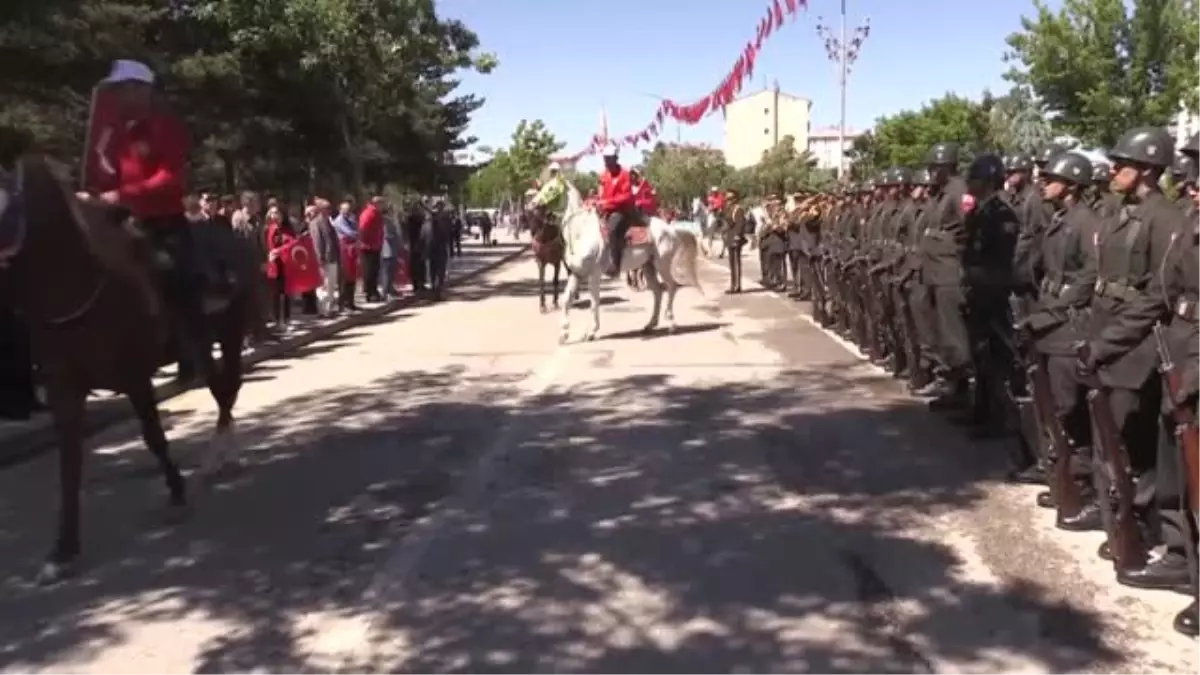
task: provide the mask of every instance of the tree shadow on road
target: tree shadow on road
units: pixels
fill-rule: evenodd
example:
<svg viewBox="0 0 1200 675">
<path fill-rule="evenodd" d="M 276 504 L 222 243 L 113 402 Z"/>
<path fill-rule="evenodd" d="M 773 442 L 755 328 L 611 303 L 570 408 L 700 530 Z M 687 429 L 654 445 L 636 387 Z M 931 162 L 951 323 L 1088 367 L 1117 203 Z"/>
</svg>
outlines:
<svg viewBox="0 0 1200 675">
<path fill-rule="evenodd" d="M 309 653 L 325 621 L 378 609 L 379 636 L 412 646 L 402 659 L 382 644 L 378 658 L 341 664 L 356 671 L 502 672 L 919 672 L 945 660 L 995 672 L 1016 654 L 1051 672 L 1103 669 L 1116 660 L 1091 609 L 1053 602 L 1046 588 L 971 580 L 967 561 L 919 526 L 933 518 L 975 508 L 995 470 L 995 457 L 939 432 L 920 407 L 876 397 L 838 368 L 790 371 L 767 381 L 708 387 L 648 373 L 520 397 L 522 374 L 474 376 L 464 367 L 385 378 L 349 391 L 330 390 L 291 399 L 240 420 L 246 467 L 197 499 L 195 519 L 174 529 L 159 527 L 148 513 L 165 492 L 156 476 L 128 480 L 130 463 L 151 464 L 137 446 L 92 457 L 87 509 L 87 569 L 82 579 L 45 591 L 22 583 L 49 539 L 53 462 L 30 463 L 0 512 L 0 556 L 9 575 L 0 585 L 0 667 L 22 669 L 88 660 L 123 644 L 138 626 L 189 621 L 184 639 L 201 643 L 189 666 L 198 672 L 318 671 L 330 668 Z M 436 512 L 448 519 L 412 574 L 391 574 L 395 545 Z M 498 468 L 482 486 L 482 506 L 449 499 L 484 458 Z M 172 446 L 186 465 L 196 465 L 205 451 L 204 422 Z"/>
</svg>

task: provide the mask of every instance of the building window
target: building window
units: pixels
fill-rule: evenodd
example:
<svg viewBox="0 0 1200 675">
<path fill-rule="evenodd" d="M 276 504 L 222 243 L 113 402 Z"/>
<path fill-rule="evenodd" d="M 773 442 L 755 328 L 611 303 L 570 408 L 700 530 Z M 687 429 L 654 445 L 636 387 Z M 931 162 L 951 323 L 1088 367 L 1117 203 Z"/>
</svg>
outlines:
<svg viewBox="0 0 1200 675">
<path fill-rule="evenodd" d="M 764 115 L 769 115 L 770 113 L 770 108 L 764 108 Z"/>
<path fill-rule="evenodd" d="M 770 130 L 769 128 L 765 128 L 764 131 L 764 135 L 768 135 L 770 134 Z"/>
</svg>

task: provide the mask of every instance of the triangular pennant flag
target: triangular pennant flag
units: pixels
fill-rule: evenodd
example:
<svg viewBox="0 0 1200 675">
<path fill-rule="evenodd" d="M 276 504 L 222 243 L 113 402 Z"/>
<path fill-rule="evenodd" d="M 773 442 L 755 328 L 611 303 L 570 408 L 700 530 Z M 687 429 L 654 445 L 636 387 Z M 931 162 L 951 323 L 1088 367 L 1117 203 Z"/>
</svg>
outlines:
<svg viewBox="0 0 1200 675">
<path fill-rule="evenodd" d="M 774 4 L 773 8 L 774 12 L 775 24 L 777 28 L 783 25 L 784 17 L 783 9 L 780 3 L 780 0 L 774 0 Z"/>
</svg>

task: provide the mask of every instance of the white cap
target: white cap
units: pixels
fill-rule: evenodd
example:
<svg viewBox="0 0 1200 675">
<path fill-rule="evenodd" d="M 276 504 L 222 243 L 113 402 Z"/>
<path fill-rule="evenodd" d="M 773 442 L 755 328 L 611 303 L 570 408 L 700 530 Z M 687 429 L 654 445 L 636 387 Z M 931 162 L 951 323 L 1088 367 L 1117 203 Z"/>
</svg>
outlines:
<svg viewBox="0 0 1200 675">
<path fill-rule="evenodd" d="M 531 188 L 525 192 L 526 197 L 527 196 L 534 196 L 538 194 L 538 190 Z"/>
<path fill-rule="evenodd" d="M 602 155 L 605 157 L 617 157 L 619 154 L 619 147 L 615 143 L 611 143 L 606 145 Z"/>
<path fill-rule="evenodd" d="M 556 161 L 552 161 L 549 165 L 548 169 L 551 171 L 560 171 L 561 167 L 560 163 Z"/>
<path fill-rule="evenodd" d="M 155 81 L 155 76 L 152 70 L 145 64 L 139 61 L 120 59 L 114 61 L 109 75 L 105 78 L 105 82 L 111 83 L 136 82 L 152 85 Z"/>
<path fill-rule="evenodd" d="M 713 186 L 710 188 L 710 192 L 719 192 L 719 188 L 717 186 Z"/>
</svg>

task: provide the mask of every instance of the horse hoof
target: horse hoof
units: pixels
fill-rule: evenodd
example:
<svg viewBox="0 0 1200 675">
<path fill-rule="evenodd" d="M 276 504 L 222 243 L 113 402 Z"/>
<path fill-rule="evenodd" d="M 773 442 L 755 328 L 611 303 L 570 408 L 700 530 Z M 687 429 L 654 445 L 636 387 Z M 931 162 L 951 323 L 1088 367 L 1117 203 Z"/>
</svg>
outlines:
<svg viewBox="0 0 1200 675">
<path fill-rule="evenodd" d="M 656 329 L 658 325 L 653 324 L 643 327 L 641 333 L 647 335 L 653 333 Z"/>
<path fill-rule="evenodd" d="M 677 326 L 674 324 L 669 324 L 667 328 L 668 333 L 670 334 L 674 334 L 677 330 Z"/>
<path fill-rule="evenodd" d="M 589 333 L 584 336 L 584 341 L 589 342 L 595 341 L 597 335 L 593 332 Z"/>
<path fill-rule="evenodd" d="M 548 308 L 544 305 L 540 307 L 540 313 L 545 314 L 548 312 Z"/>
<path fill-rule="evenodd" d="M 560 345 L 564 345 L 568 342 L 569 336 L 565 332 L 559 336 L 558 343 Z"/>
<path fill-rule="evenodd" d="M 74 576 L 76 571 L 74 562 L 60 562 L 47 560 L 42 566 L 36 578 L 35 583 L 41 587 L 47 587 L 56 585 Z"/>
</svg>

